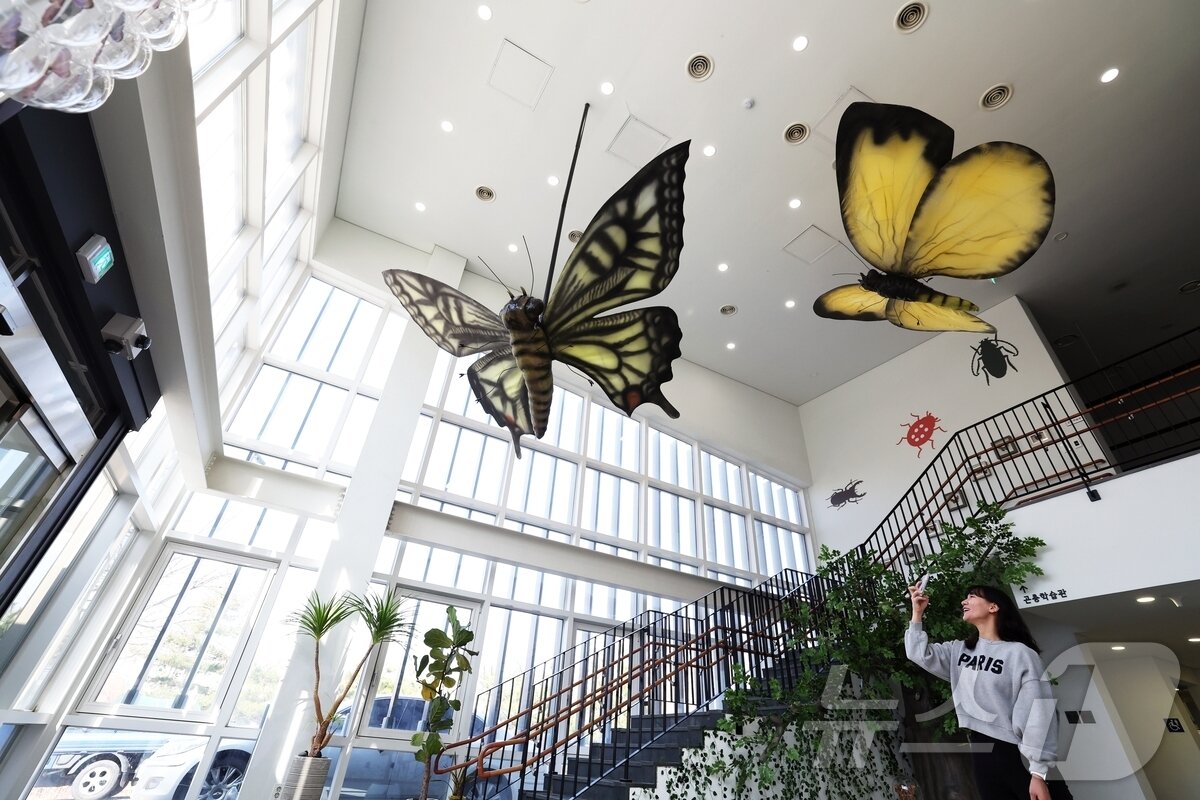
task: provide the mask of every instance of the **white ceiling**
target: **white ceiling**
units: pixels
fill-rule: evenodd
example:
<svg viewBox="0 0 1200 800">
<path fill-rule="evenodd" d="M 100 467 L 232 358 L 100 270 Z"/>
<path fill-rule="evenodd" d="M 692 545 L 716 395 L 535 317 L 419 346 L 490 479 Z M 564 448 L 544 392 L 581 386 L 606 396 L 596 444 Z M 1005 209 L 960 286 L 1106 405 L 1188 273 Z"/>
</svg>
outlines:
<svg viewBox="0 0 1200 800">
<path fill-rule="evenodd" d="M 926 337 L 882 323 L 819 320 L 810 309 L 814 297 L 864 268 L 842 245 L 811 265 L 783 249 L 812 224 L 845 242 L 837 205 L 832 142 L 814 132 L 803 145 L 786 145 L 781 134 L 793 121 L 836 130 L 834 108 L 852 87 L 874 100 L 915 106 L 949 123 L 956 131 L 955 153 L 989 139 L 1020 142 L 1042 153 L 1055 173 L 1058 203 L 1051 235 L 1069 231 L 1066 241 L 1048 240 L 1026 265 L 997 284 L 937 279 L 935 287 L 970 298 L 986 309 L 1016 293 L 1028 302 L 1050 338 L 1077 332 L 1083 341 L 1059 352 L 1068 368 L 1080 373 L 1200 322 L 1200 293 L 1182 296 L 1176 287 L 1200 276 L 1191 242 L 1199 211 L 1195 189 L 1199 174 L 1200 4 L 1192 0 L 1029 0 L 996 4 L 930 0 L 928 21 L 917 31 L 902 35 L 892 24 L 901 0 L 834 2 L 683 0 L 489 0 L 493 19 L 480 20 L 476 0 L 372 0 L 368 1 L 336 214 L 345 220 L 427 251 L 437 244 L 469 258 L 469 269 L 484 275 L 481 256 L 513 287 L 531 284 L 527 255 L 506 248 L 527 236 L 541 293 L 582 107 L 592 103 L 567 213 L 565 229 L 582 228 L 603 201 L 637 170 L 607 149 L 630 114 L 675 142 L 693 140 L 685 187 L 685 243 L 679 273 L 659 299 L 681 315 L 683 357 L 792 403 L 800 404 L 915 346 Z M 506 94 L 488 83 L 506 39 L 550 66 L 543 89 L 536 62 L 503 61 L 518 67 Z M 997 82 L 1014 86 L 1012 101 L 995 112 L 980 109 L 980 96 Z M 712 77 L 697 83 L 686 74 L 687 61 L 698 52 L 712 56 Z M 496 190 L 495 202 L 481 203 L 473 192 L 481 183 Z M 1110 65 L 1122 69 L 1117 81 L 1103 86 L 1097 78 Z M 798 34 L 811 42 L 802 53 L 790 47 Z M 510 95 L 524 92 L 538 98 L 534 107 Z M 717 313 L 724 303 L 739 306 L 732 318 Z M 600 94 L 603 80 L 617 87 L 611 97 Z M 710 143 L 718 150 L 712 159 L 700 153 Z"/>
<path fill-rule="evenodd" d="M 1193 670 L 1200 670 L 1200 643 L 1187 642 L 1189 638 L 1200 637 L 1200 580 L 1129 591 L 1040 607 L 1027 613 L 1070 625 L 1086 633 L 1081 635 L 1082 641 L 1127 644 L 1153 642 L 1165 645 L 1174 652 L 1182 665 Z M 1155 602 L 1143 604 L 1137 602 L 1136 597 L 1155 596 Z"/>
</svg>

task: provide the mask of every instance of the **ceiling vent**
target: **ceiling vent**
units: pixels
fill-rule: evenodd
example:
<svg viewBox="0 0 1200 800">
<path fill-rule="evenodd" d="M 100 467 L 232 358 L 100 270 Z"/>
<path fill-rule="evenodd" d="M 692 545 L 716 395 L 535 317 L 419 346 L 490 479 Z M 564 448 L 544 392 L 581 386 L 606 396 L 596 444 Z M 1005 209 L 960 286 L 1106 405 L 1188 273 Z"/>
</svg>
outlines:
<svg viewBox="0 0 1200 800">
<path fill-rule="evenodd" d="M 699 53 L 690 58 L 687 65 L 687 70 L 689 77 L 696 81 L 704 81 L 711 75 L 714 67 L 712 59 L 708 54 Z"/>
<path fill-rule="evenodd" d="M 983 110 L 995 110 L 1000 108 L 1008 103 L 1012 96 L 1013 90 L 1011 86 L 1006 84 L 998 84 L 988 89 L 982 96 L 980 100 L 980 105 Z"/>
<path fill-rule="evenodd" d="M 738 311 L 737 305 L 727 304 L 720 307 L 719 311 L 721 315 L 728 316 L 735 315 Z"/>
<path fill-rule="evenodd" d="M 495 191 L 490 187 L 480 185 L 475 190 L 475 196 L 480 200 L 484 202 L 492 202 L 495 198 Z"/>
<path fill-rule="evenodd" d="M 568 240 L 573 243 L 577 243 L 581 238 L 583 234 L 581 230 L 571 230 L 568 234 Z"/>
<path fill-rule="evenodd" d="M 809 129 L 804 123 L 793 123 L 786 128 L 783 134 L 784 141 L 790 144 L 799 144 L 807 140 L 809 133 Z"/>
<path fill-rule="evenodd" d="M 912 33 L 924 24 L 928 15 L 928 10 L 926 4 L 921 2 L 913 2 L 902 7 L 895 17 L 895 27 L 902 33 Z"/>
</svg>

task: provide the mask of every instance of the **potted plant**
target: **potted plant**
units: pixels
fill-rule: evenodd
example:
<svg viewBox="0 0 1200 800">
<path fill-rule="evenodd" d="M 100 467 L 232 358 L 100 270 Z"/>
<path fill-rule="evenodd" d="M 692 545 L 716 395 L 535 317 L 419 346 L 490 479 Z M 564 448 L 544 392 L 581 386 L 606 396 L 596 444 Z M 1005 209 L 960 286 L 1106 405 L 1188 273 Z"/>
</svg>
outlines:
<svg viewBox="0 0 1200 800">
<path fill-rule="evenodd" d="M 449 633 L 441 627 L 430 628 L 424 635 L 424 643 L 431 650 L 418 660 L 414 654 L 415 675 L 422 688 L 422 698 L 427 701 L 425 724 L 426 730 L 413 735 L 411 742 L 417 749 L 413 756 L 424 765 L 424 775 L 419 800 L 428 800 L 429 785 L 435 763 L 444 748 L 440 734 L 453 728 L 453 714 L 461 709 L 461 701 L 453 697 L 453 689 L 464 676 L 472 671 L 468 656 L 476 656 L 478 652 L 466 648 L 474 639 L 474 633 L 459 621 L 455 607 L 449 606 L 446 611 L 450 629 Z M 474 773 L 467 775 L 467 765 L 452 771 L 452 798 L 456 782 L 460 789 L 466 787 L 466 782 L 476 777 Z"/>
<path fill-rule="evenodd" d="M 412 622 L 404 606 L 408 599 L 392 590 L 384 595 L 356 595 L 350 592 L 327 600 L 314 592 L 299 611 L 291 618 L 302 634 L 314 640 L 314 677 L 312 699 L 315 726 L 307 750 L 294 758 L 284 783 L 284 796 L 292 800 L 319 800 L 331 762 L 321 754 L 333 735 L 332 728 L 346 699 L 355 687 L 360 673 L 373 652 L 383 643 L 394 641 L 412 630 Z M 336 691 L 331 703 L 323 705 L 321 698 L 321 645 L 335 626 L 356 615 L 365 623 L 370 643 L 340 689 Z"/>
<path fill-rule="evenodd" d="M 452 770 L 450 774 L 451 778 L 450 783 L 450 788 L 448 800 L 466 800 L 470 792 L 475 776 L 474 772 L 469 765 Z"/>
</svg>

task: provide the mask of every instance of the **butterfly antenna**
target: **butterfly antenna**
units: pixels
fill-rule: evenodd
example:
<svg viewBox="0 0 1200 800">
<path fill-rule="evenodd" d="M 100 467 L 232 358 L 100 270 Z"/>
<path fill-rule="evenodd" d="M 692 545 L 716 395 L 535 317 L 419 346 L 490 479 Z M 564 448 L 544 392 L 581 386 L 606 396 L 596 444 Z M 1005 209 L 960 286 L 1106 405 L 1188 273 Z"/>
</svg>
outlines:
<svg viewBox="0 0 1200 800">
<path fill-rule="evenodd" d="M 554 239 L 544 300 L 548 301 L 550 289 L 552 285 L 556 259 L 565 217 L 565 213 L 578 155 L 581 148 L 582 138 L 590 105 L 589 103 L 585 103 L 574 151 L 563 196 L 558 225 Z"/>
<path fill-rule="evenodd" d="M 514 298 L 512 291 L 504 283 L 490 266 L 482 257 L 478 257 L 478 259 L 488 270 L 502 287 L 504 287 L 510 298 L 510 300 Z"/>
<path fill-rule="evenodd" d="M 531 281 L 530 286 L 532 292 L 536 281 L 535 270 L 531 255 L 525 235 L 522 235 L 522 240 L 530 267 L 531 273 Z"/>
<path fill-rule="evenodd" d="M 568 368 L 574 373 L 585 380 L 589 386 L 594 386 L 595 384 L 594 380 L 584 373 L 576 368 L 572 366 L 568 365 Z"/>
</svg>

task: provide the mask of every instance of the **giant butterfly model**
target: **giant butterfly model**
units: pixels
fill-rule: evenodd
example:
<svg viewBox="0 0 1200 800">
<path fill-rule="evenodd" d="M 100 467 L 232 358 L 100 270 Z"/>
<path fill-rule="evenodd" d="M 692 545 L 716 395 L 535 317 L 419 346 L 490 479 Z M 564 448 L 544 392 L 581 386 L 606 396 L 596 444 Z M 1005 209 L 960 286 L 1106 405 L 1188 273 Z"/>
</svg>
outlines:
<svg viewBox="0 0 1200 800">
<path fill-rule="evenodd" d="M 813 310 L 821 317 L 867 321 L 885 320 L 908 330 L 994 332 L 995 328 L 972 313 L 980 309 L 973 302 L 928 288 L 920 279 L 938 275 L 962 278 L 993 278 L 1016 270 L 1038 249 L 1049 229 L 1053 216 L 1055 192 L 1051 170 L 1039 154 L 1022 145 L 1006 142 L 980 144 L 952 158 L 953 130 L 924 112 L 908 107 L 857 102 L 847 108 L 839 124 L 836 145 L 836 171 L 843 223 L 852 245 L 874 269 L 861 276 L 859 283 L 837 287 L 816 299 Z"/>
<path fill-rule="evenodd" d="M 553 391 L 552 360 L 575 367 L 598 383 L 614 404 L 628 415 L 645 402 L 657 404 L 673 419 L 680 414 L 662 393 L 661 386 L 672 378 L 671 362 L 680 356 L 681 333 L 675 311 L 667 307 L 650 307 L 597 316 L 603 312 L 659 294 L 676 274 L 683 242 L 683 185 L 689 142 L 682 142 L 648 163 L 601 207 L 587 227 L 552 288 L 553 254 L 546 301 L 525 293 L 511 298 L 498 314 L 450 286 L 421 274 L 400 270 L 385 270 L 384 279 L 418 325 L 439 347 L 456 356 L 487 352 L 466 370 L 475 397 L 498 424 L 510 431 L 519 458 L 521 435 L 531 433 L 540 439 L 546 431 Z"/>
</svg>

